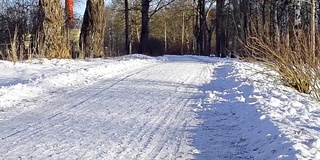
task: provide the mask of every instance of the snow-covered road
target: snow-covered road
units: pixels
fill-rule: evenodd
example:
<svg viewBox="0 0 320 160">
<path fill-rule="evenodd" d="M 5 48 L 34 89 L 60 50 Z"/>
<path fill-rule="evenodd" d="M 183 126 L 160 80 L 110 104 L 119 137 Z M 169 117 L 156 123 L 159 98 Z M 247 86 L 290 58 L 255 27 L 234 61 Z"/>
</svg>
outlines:
<svg viewBox="0 0 320 160">
<path fill-rule="evenodd" d="M 45 106 L 40 109 L 36 109 L 12 118 L 0 124 L 0 159 L 8 159 L 81 159 L 191 159 L 198 152 L 191 144 L 192 133 L 187 131 L 195 127 L 195 115 L 192 110 L 197 101 L 200 92 L 198 87 L 209 82 L 212 73 L 208 64 L 190 58 L 179 61 L 170 61 L 157 63 L 109 78 L 83 88 L 79 88 L 62 93 L 58 91 L 36 101 L 36 105 Z"/>
<path fill-rule="evenodd" d="M 0 69 L 7 72 L 0 72 L 0 160 L 32 159 L 39 160 L 45 159 L 122 160 L 140 159 L 153 160 L 185 159 L 210 160 L 243 160 L 247 159 L 264 160 L 276 159 L 287 160 L 313 160 L 320 159 L 320 103 L 313 101 L 309 95 L 299 93 L 283 85 L 275 78 L 267 75 L 277 75 L 268 71 L 263 66 L 234 59 L 224 59 L 196 56 L 167 56 L 154 58 L 141 55 L 131 55 L 112 59 L 89 59 L 84 61 L 72 60 L 44 60 L 39 63 L 35 60 L 28 62 L 21 62 L 14 65 L 6 61 L 0 61 Z"/>
</svg>

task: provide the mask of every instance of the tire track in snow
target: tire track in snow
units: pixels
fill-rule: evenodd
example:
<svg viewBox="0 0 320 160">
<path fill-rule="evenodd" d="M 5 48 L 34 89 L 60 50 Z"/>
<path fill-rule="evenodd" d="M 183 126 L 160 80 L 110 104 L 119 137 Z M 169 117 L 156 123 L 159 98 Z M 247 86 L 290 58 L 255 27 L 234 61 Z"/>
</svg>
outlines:
<svg viewBox="0 0 320 160">
<path fill-rule="evenodd" d="M 171 113 L 167 106 L 166 108 L 162 108 L 159 110 L 153 110 L 155 111 L 151 114 L 155 115 L 158 113 L 165 112 L 166 117 L 157 116 L 157 118 L 155 118 L 150 121 L 149 121 L 142 126 L 140 130 L 131 132 L 133 133 L 128 137 L 135 136 L 136 139 L 137 138 L 139 143 L 143 143 L 147 145 L 143 146 L 144 147 L 137 152 L 141 152 L 146 149 L 149 145 L 153 135 L 160 129 L 161 129 L 161 124 L 168 118 L 167 114 L 168 115 Z M 162 103 L 161 106 L 166 106 L 172 99 L 173 93 L 171 93 L 168 97 L 165 102 Z M 151 129 L 151 130 L 146 127 L 148 124 L 159 124 Z M 130 149 L 126 148 L 127 149 L 123 152 L 121 152 L 121 155 L 123 155 L 124 155 L 123 159 L 127 153 L 130 152 Z M 140 154 L 133 158 L 134 159 L 138 159 L 141 154 Z M 175 78 L 172 74 L 168 79 Z M 128 144 L 130 144 L 133 140 L 133 138 L 132 137 Z M 170 107 L 174 106 L 175 105 L 170 105 Z M 120 159 L 121 159 L 121 157 L 120 155 Z"/>
<path fill-rule="evenodd" d="M 132 139 L 131 135 L 135 135 L 137 133 L 135 131 L 132 131 L 129 137 L 131 137 L 131 139 L 128 144 L 130 144 L 131 141 L 132 143 Z M 123 153 L 125 156 L 127 152 L 125 151 L 120 151 L 120 153 L 118 154 L 122 155 Z M 113 157 L 115 158 L 119 158 L 120 157 L 121 160 L 121 156 L 117 155 L 118 157 Z M 139 131 L 139 130 L 138 129 L 139 133 L 138 131 L 138 134 L 140 134 L 142 130 Z M 159 123 L 158 121 L 160 120 L 158 119 L 154 120 Z M 161 128 L 159 126 L 155 128 Z M 122 145 L 124 142 L 121 142 Z M 128 150 L 128 149 L 129 148 L 125 149 Z M 124 159 L 126 158 L 124 157 L 123 157 Z M 144 125 L 146 125 L 145 123 Z"/>
<path fill-rule="evenodd" d="M 158 157 L 160 156 L 162 151 L 166 145 L 173 146 L 172 150 L 174 150 L 176 155 L 178 153 L 181 142 L 181 138 L 178 138 L 178 141 L 179 142 L 174 141 L 179 145 L 172 144 L 168 144 L 168 141 L 162 141 L 160 140 L 164 138 L 165 137 L 173 138 L 167 135 L 169 129 L 170 131 L 170 127 L 175 129 L 171 132 L 175 135 L 179 135 L 177 137 L 181 136 L 176 132 L 180 129 L 187 123 L 185 121 L 182 126 L 177 126 L 180 124 L 174 123 L 169 123 L 173 120 L 177 119 L 178 117 L 183 115 L 185 107 L 189 102 L 190 104 L 189 100 L 185 100 L 181 101 L 177 101 L 174 105 L 171 106 L 177 109 L 165 115 L 171 115 L 169 116 L 171 117 L 167 116 L 161 122 L 162 126 L 161 131 L 159 128 L 158 131 L 160 130 L 160 134 L 156 134 L 161 136 L 157 137 L 158 138 L 151 137 L 152 142 L 149 143 L 159 143 L 162 145 L 155 145 L 150 144 L 151 146 L 155 146 L 147 156 L 144 156 L 153 159 L 171 159 L 176 156 L 171 157 L 165 154 L 164 153 L 165 157 Z M 176 87 L 175 91 L 179 91 L 179 89 L 183 89 L 185 84 L 190 81 L 193 82 L 196 76 L 192 75 L 189 75 L 180 85 Z M 160 142 L 155 141 L 159 139 Z M 174 113 L 174 115 L 170 114 L 170 113 Z M 178 147 L 176 148 L 173 147 Z"/>
</svg>

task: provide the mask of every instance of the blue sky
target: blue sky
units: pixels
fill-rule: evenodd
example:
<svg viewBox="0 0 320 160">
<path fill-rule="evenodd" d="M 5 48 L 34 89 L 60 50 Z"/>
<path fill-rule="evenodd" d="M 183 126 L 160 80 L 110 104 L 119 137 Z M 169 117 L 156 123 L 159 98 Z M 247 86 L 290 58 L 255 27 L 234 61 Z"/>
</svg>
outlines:
<svg viewBox="0 0 320 160">
<path fill-rule="evenodd" d="M 74 9 L 76 14 L 79 14 L 83 15 L 85 8 L 86 0 L 80 0 L 76 2 L 74 6 Z"/>
<path fill-rule="evenodd" d="M 84 13 L 86 2 L 86 0 L 74 0 L 78 2 L 76 4 L 75 2 L 74 9 L 76 14 L 78 14 L 83 15 Z M 105 0 L 105 3 L 111 3 L 111 0 Z"/>
</svg>

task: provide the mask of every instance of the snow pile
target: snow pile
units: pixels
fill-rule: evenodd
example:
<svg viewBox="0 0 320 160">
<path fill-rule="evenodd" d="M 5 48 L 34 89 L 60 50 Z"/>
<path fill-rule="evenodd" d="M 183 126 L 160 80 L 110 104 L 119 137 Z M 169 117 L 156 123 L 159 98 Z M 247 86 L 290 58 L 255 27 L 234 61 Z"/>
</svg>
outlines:
<svg viewBox="0 0 320 160">
<path fill-rule="evenodd" d="M 213 62 L 215 79 L 209 84 L 203 88 L 206 95 L 198 106 L 197 113 L 203 121 L 203 129 L 198 130 L 198 134 L 209 135 L 206 137 L 195 137 L 195 143 L 199 145 L 208 141 L 212 143 L 212 148 L 199 148 L 204 152 L 199 157 L 207 159 L 213 154 L 219 155 L 219 159 L 320 159 L 320 115 L 319 104 L 311 100 L 308 95 L 298 93 L 292 89 L 282 85 L 273 78 L 260 73 L 266 69 L 257 64 L 248 63 L 229 59 L 226 60 L 202 58 L 202 59 Z"/>
<path fill-rule="evenodd" d="M 250 80 L 246 82 L 247 84 L 251 83 L 254 87 L 253 94 L 249 98 L 257 102 L 251 102 L 251 103 L 259 106 L 258 108 L 261 112 L 261 114 L 265 114 L 276 127 L 279 128 L 280 133 L 278 136 L 286 137 L 289 142 L 293 144 L 293 149 L 297 152 L 296 157 L 299 159 L 320 159 L 320 143 L 318 143 L 320 139 L 320 120 L 319 103 L 312 101 L 309 95 L 297 93 L 296 91 L 292 89 L 279 84 L 272 79 L 260 74 L 256 74 L 255 76 L 250 76 Z M 257 68 L 257 65 L 251 64 L 251 67 L 244 63 L 237 63 L 237 68 L 240 74 L 239 79 L 248 79 L 249 76 L 244 76 L 244 73 L 251 75 L 255 74 L 253 70 L 249 71 L 250 68 Z"/>
<path fill-rule="evenodd" d="M 30 106 L 25 103 L 32 101 L 35 101 L 38 96 L 45 93 L 57 92 L 57 90 L 63 92 L 75 87 L 91 85 L 102 79 L 107 79 L 117 75 L 124 74 L 128 71 L 131 71 L 138 68 L 145 67 L 156 62 L 156 58 L 147 58 L 141 55 L 134 55 L 130 56 L 125 56 L 113 59 L 88 59 L 84 61 L 76 60 L 60 60 L 56 59 L 50 60 L 45 59 L 20 62 L 16 64 L 5 61 L 0 61 L 0 85 L 0 114 L 5 111 L 14 109 L 15 106 L 24 105 L 24 108 L 19 108 L 20 111 L 30 109 L 38 106 Z M 4 117 L 0 116 L 0 120 Z"/>
</svg>

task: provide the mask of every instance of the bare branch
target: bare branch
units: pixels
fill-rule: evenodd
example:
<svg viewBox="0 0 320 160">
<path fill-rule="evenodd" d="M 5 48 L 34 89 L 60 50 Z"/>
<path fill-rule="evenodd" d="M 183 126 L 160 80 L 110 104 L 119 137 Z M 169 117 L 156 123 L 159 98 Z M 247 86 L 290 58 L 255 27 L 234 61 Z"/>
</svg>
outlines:
<svg viewBox="0 0 320 160">
<path fill-rule="evenodd" d="M 176 0 L 170 0 L 170 1 L 166 3 L 161 6 L 160 6 L 162 1 L 164 0 L 160 0 L 157 4 L 157 5 L 154 10 L 150 13 L 149 18 L 150 18 L 156 13 L 160 10 L 174 2 Z M 152 0 L 149 1 L 151 2 Z"/>
</svg>

